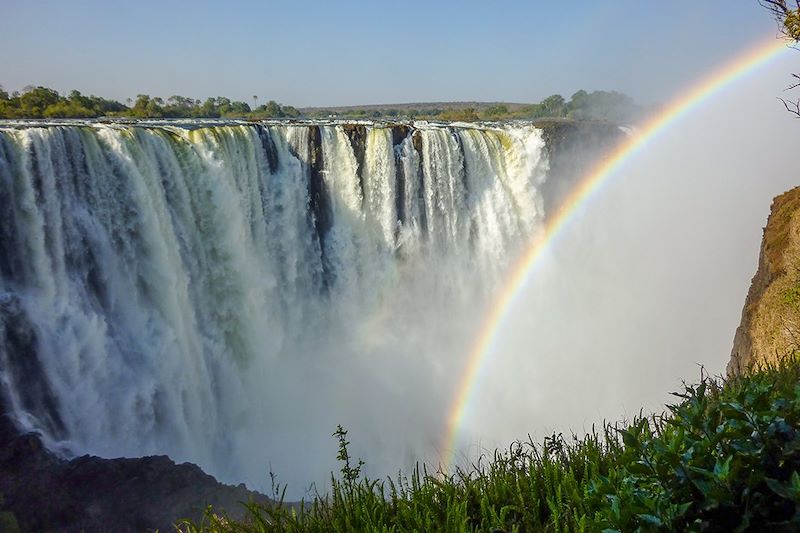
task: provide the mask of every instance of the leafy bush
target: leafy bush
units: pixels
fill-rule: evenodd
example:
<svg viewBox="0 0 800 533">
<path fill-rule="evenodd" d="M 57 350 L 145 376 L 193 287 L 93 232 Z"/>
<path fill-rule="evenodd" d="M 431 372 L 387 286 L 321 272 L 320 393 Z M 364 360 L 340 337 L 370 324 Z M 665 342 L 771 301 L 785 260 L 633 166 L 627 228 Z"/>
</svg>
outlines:
<svg viewBox="0 0 800 533">
<path fill-rule="evenodd" d="M 580 439 L 554 435 L 541 443 L 517 443 L 451 475 L 418 467 L 409 475 L 383 481 L 370 480 L 361 475 L 361 460 L 354 467 L 347 451 L 346 431 L 339 427 L 334 435 L 339 441 L 339 459 L 343 463 L 341 479 L 333 476 L 330 494 L 296 506 L 285 504 L 278 486 L 275 506 L 247 505 L 248 519 L 239 523 L 209 510 L 202 524 L 186 522 L 178 527 L 188 533 L 203 531 L 320 531 L 634 531 L 731 531 L 758 530 L 795 531 L 800 529 L 800 377 L 800 364 L 793 358 L 726 381 L 702 376 L 699 384 L 685 386 L 683 392 L 674 394 L 681 400 L 659 416 L 638 418 L 628 425 L 607 426 Z"/>
</svg>

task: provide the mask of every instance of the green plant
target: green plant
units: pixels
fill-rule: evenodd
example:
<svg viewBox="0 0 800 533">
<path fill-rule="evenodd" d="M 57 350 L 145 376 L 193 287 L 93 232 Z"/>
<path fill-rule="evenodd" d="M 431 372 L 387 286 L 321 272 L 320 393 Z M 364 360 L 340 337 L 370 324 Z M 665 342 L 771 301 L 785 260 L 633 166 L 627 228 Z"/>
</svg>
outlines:
<svg viewBox="0 0 800 533">
<path fill-rule="evenodd" d="M 183 523 L 182 531 L 328 532 L 363 531 L 398 532 L 425 531 L 507 531 L 728 531 L 761 530 L 792 531 L 800 529 L 800 431 L 800 365 L 793 357 L 727 380 L 702 375 L 699 384 L 686 385 L 663 415 L 638 417 L 629 424 L 608 425 L 581 438 L 552 435 L 541 443 L 517 442 L 451 474 L 418 466 L 409 474 L 383 480 L 370 480 L 362 473 L 363 461 L 352 464 L 346 431 L 339 425 L 333 435 L 339 442 L 340 477 L 333 476 L 330 491 L 293 507 L 280 499 L 270 506 L 247 504 L 248 519 L 237 523 L 208 510 L 202 524 Z"/>
</svg>

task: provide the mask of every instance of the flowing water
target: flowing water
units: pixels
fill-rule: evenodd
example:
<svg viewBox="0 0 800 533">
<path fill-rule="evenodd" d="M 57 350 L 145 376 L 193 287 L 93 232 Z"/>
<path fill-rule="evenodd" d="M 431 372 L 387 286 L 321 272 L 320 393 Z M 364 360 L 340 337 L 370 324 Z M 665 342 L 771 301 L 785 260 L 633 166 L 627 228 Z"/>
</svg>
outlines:
<svg viewBox="0 0 800 533">
<path fill-rule="evenodd" d="M 549 169 L 541 131 L 528 125 L 486 127 L 360 124 L 101 124 L 0 125 L 0 365 L 4 397 L 22 427 L 41 431 L 50 447 L 68 454 L 90 453 L 104 456 L 168 454 L 178 461 L 193 461 L 225 481 L 244 481 L 263 490 L 270 469 L 296 493 L 335 468 L 335 442 L 329 436 L 339 423 L 350 429 L 354 449 L 375 473 L 386 474 L 421 459 L 435 463 L 442 455 L 439 445 L 454 387 L 490 295 L 514 255 L 541 227 L 543 215 L 542 185 Z"/>
</svg>

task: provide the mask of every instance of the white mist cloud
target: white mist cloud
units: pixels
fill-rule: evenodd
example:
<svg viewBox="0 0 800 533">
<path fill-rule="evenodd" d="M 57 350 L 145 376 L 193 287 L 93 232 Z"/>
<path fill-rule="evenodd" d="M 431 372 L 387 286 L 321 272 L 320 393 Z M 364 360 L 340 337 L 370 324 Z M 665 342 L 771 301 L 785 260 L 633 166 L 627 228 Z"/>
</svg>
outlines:
<svg viewBox="0 0 800 533">
<path fill-rule="evenodd" d="M 667 129 L 612 177 L 577 214 L 549 250 L 505 322 L 467 424 L 469 435 L 490 447 L 532 434 L 541 437 L 551 431 L 582 432 L 603 419 L 611 421 L 661 409 L 682 380 L 693 381 L 699 377 L 699 364 L 712 373 L 723 373 L 751 277 L 755 272 L 761 236 L 772 197 L 798 184 L 800 122 L 788 115 L 777 100 L 800 56 L 789 55 L 744 77 Z"/>
</svg>

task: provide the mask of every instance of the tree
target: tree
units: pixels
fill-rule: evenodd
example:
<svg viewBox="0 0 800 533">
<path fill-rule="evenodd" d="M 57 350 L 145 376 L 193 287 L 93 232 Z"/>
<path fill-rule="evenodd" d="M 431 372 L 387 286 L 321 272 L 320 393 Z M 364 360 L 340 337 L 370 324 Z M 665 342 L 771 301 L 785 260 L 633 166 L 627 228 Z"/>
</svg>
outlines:
<svg viewBox="0 0 800 533">
<path fill-rule="evenodd" d="M 542 118 L 546 117 L 550 118 L 557 117 L 564 117 L 567 112 L 567 105 L 564 98 L 558 94 L 554 94 L 544 99 L 539 105 L 536 111 L 536 116 L 533 118 Z"/>
<path fill-rule="evenodd" d="M 40 86 L 33 88 L 27 88 L 26 92 L 19 97 L 20 109 L 24 116 L 35 118 L 42 118 L 47 107 L 58 103 L 62 97 L 54 90 Z"/>
<path fill-rule="evenodd" d="M 279 118 L 283 116 L 283 113 L 281 107 L 278 103 L 273 100 L 269 100 L 267 104 L 262 107 L 264 112 L 265 116 L 270 117 Z"/>
<path fill-rule="evenodd" d="M 130 109 L 130 115 L 139 118 L 160 118 L 164 116 L 163 101 L 160 97 L 151 98 L 149 95 L 141 94 L 137 96 L 134 106 Z"/>
<path fill-rule="evenodd" d="M 800 40 L 800 0 L 795 0 L 791 3 L 787 0 L 759 0 L 761 5 L 768 9 L 777 20 L 781 28 L 782 33 L 796 42 Z M 794 4 L 794 7 L 790 7 L 790 3 Z"/>
<path fill-rule="evenodd" d="M 766 8 L 773 14 L 781 29 L 781 33 L 797 43 L 800 39 L 800 0 L 795 0 L 791 2 L 788 0 L 759 0 L 760 4 Z M 800 99 L 793 102 L 780 98 L 780 99 L 788 111 L 800 118 Z M 791 74 L 795 80 L 786 90 L 791 90 L 800 87 L 800 74 Z"/>
</svg>

